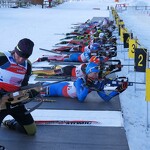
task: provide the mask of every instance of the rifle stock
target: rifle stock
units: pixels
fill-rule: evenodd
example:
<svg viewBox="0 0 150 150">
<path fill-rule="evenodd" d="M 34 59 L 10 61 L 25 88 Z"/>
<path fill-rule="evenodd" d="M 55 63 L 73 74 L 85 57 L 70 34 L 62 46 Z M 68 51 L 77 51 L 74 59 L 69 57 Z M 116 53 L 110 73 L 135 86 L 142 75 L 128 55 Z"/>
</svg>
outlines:
<svg viewBox="0 0 150 150">
<path fill-rule="evenodd" d="M 38 92 L 40 93 L 43 89 L 44 87 L 49 85 L 58 83 L 64 81 L 64 80 L 60 81 L 51 83 L 46 83 L 48 84 L 43 85 L 43 82 L 39 82 L 35 84 L 27 86 L 22 87 L 21 90 L 15 92 L 11 92 L 5 93 L 2 97 L 0 101 L 0 110 L 2 110 L 13 107 L 14 106 L 27 103 L 29 102 L 37 96 L 38 96 L 38 94 L 34 97 L 30 98 L 31 93 L 32 95 L 32 90 L 36 90 L 37 94 Z"/>
</svg>

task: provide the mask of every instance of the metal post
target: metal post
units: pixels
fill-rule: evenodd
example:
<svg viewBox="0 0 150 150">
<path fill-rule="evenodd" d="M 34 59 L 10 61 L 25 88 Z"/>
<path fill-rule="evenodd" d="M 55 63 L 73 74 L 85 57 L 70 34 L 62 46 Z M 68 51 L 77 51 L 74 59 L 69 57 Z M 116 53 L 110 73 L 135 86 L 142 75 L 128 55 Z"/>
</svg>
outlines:
<svg viewBox="0 0 150 150">
<path fill-rule="evenodd" d="M 134 71 L 134 75 L 135 83 L 134 89 L 136 93 L 136 71 Z"/>
<path fill-rule="evenodd" d="M 149 103 L 147 101 L 147 119 L 146 117 L 147 123 L 147 132 L 149 128 Z"/>
<path fill-rule="evenodd" d="M 149 102 L 147 100 L 147 132 L 149 128 Z M 149 61 L 148 63 L 149 57 L 149 52 L 147 52 L 147 68 L 149 68 Z M 146 98 L 145 97 L 145 99 L 146 99 Z"/>
</svg>

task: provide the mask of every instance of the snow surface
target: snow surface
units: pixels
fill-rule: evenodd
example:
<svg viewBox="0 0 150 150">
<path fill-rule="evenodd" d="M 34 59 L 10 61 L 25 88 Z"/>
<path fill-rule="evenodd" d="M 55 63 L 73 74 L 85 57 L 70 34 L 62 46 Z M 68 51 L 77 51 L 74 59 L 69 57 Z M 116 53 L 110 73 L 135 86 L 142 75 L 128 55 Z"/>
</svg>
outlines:
<svg viewBox="0 0 150 150">
<path fill-rule="evenodd" d="M 88 19 L 92 19 L 94 17 L 107 17 L 109 14 L 107 10 L 107 6 L 113 6 L 120 3 L 125 3 L 131 6 L 146 6 L 144 5 L 150 6 L 150 2 L 146 0 L 141 1 L 139 0 L 121 0 L 117 3 L 113 0 L 87 0 L 75 1 L 71 0 L 54 8 L 48 9 L 42 9 L 41 6 L 32 6 L 28 9 L 18 8 L 19 9 L 7 8 L 0 8 L 0 42 L 1 40 L 0 49 L 2 51 L 13 50 L 16 45 L 20 39 L 25 38 L 29 38 L 34 41 L 35 45 L 33 54 L 30 58 L 31 62 L 33 62 L 39 57 L 44 54 L 49 54 L 46 52 L 40 51 L 39 48 L 45 48 L 49 49 L 53 48 L 53 45 L 59 42 L 60 39 L 64 37 L 64 35 L 55 35 L 58 33 L 66 33 L 72 31 L 71 24 L 80 22 L 84 22 Z M 130 150 L 150 150 L 150 126 L 149 128 L 150 117 L 149 119 L 150 114 L 147 114 L 147 109 L 149 104 L 145 100 L 145 85 L 135 85 L 137 86 L 128 87 L 128 89 L 120 95 L 120 99 L 124 118 L 124 122 L 127 138 L 129 144 Z M 147 49 L 150 47 L 149 36 L 149 31 L 150 17 L 148 12 L 140 11 L 128 10 L 118 14 L 124 21 L 127 28 L 132 31 L 134 35 L 138 38 L 140 43 Z M 130 81 L 135 81 L 135 76 L 137 81 L 144 82 L 145 77 L 144 73 L 134 73 L 132 67 L 123 67 L 123 71 L 117 75 L 128 76 Z M 127 59 L 127 53 L 118 52 L 118 57 L 122 62 L 122 64 L 132 64 L 134 61 Z M 122 47 L 120 45 L 120 50 L 124 51 Z M 94 8 L 100 8 L 100 10 L 92 9 Z"/>
</svg>

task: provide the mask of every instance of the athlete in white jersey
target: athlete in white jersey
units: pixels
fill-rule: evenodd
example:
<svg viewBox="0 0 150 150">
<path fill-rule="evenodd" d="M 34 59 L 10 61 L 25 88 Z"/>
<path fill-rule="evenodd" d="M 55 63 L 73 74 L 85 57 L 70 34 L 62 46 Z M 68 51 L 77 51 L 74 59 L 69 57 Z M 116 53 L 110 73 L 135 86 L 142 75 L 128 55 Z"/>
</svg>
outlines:
<svg viewBox="0 0 150 150">
<path fill-rule="evenodd" d="M 4 100 L 3 99 L 3 95 L 4 95 L 8 92 L 13 92 L 17 91 L 21 89 L 21 87 L 26 86 L 28 85 L 28 81 L 31 74 L 32 67 L 30 62 L 28 59 L 30 55 L 31 55 L 33 50 L 34 44 L 30 39 L 25 38 L 21 40 L 20 40 L 17 45 L 13 51 L 9 52 L 0 53 L 0 94 L 2 98 L 0 101 Z M 34 122 L 33 118 L 26 108 L 25 108 L 24 104 L 18 105 L 20 104 L 15 105 L 11 106 L 7 105 L 5 109 L 0 110 L 0 124 L 1 124 L 3 120 L 7 115 L 10 115 L 15 119 L 11 120 L 6 120 L 2 123 L 10 129 L 16 129 L 25 133 L 29 135 L 34 135 L 36 132 L 36 126 Z"/>
</svg>

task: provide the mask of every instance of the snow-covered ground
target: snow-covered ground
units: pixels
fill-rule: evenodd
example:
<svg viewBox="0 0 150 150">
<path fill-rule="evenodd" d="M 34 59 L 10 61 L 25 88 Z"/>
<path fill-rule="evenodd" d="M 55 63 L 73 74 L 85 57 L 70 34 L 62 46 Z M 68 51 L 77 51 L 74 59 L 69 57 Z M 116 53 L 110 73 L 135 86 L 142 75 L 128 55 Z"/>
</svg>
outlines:
<svg viewBox="0 0 150 150">
<path fill-rule="evenodd" d="M 150 122 L 150 114 L 146 112 L 149 110 L 149 105 L 150 104 L 145 101 L 145 85 L 136 85 L 136 87 L 129 87 L 128 90 L 120 95 L 121 103 L 124 116 L 125 130 L 126 128 L 127 137 L 130 147 L 130 149 L 134 150 L 136 149 L 140 150 L 142 149 L 146 150 L 150 149 L 150 142 L 149 144 L 150 136 L 150 130 L 149 126 Z M 136 11 L 130 8 L 126 11 L 122 11 L 121 13 L 118 13 L 120 17 L 124 21 L 125 25 L 129 32 L 133 32 L 134 38 L 138 38 L 139 42 L 143 48 L 147 48 L 148 52 L 150 48 L 149 39 L 150 31 L 149 29 L 150 17 L 148 13 L 145 13 L 145 11 L 141 10 Z M 124 67 L 124 68 L 121 74 L 124 75 L 128 76 L 130 81 L 135 81 L 135 77 L 137 82 L 145 82 L 145 73 L 138 73 L 132 72 L 134 68 L 130 68 Z M 129 6 L 150 6 L 150 2 L 146 1 L 139 1 L 134 0 L 125 2 L 129 4 Z M 123 58 L 121 55 L 117 56 L 121 59 L 123 64 L 127 64 L 131 62 L 131 60 L 127 60 Z M 126 57 L 127 59 L 127 55 L 126 53 Z"/>
<path fill-rule="evenodd" d="M 30 58 L 31 62 L 33 62 L 39 57 L 44 54 L 49 54 L 39 50 L 40 46 L 42 48 L 52 49 L 53 45 L 59 42 L 60 38 L 64 38 L 64 35 L 59 35 L 56 33 L 66 33 L 72 31 L 71 24 L 80 22 L 84 22 L 88 19 L 95 17 L 105 17 L 109 15 L 107 10 L 107 6 L 113 6 L 120 3 L 126 3 L 131 6 L 132 5 L 146 5 L 150 6 L 150 2 L 146 0 L 141 1 L 139 0 L 121 0 L 117 3 L 113 0 L 93 0 L 70 1 L 51 9 L 42 9 L 41 6 L 32 6 L 28 9 L 18 8 L 19 9 L 5 8 L 0 8 L 0 42 L 1 40 L 0 49 L 2 51 L 13 50 L 16 45 L 20 39 L 27 37 L 34 41 L 35 45 L 33 54 Z M 135 86 L 129 87 L 125 92 L 120 95 L 122 109 L 123 111 L 125 128 L 130 150 L 150 150 L 150 128 L 147 128 L 147 104 L 145 100 L 145 86 L 140 87 L 137 84 L 136 91 Z M 150 16 L 144 13 L 129 10 L 118 14 L 124 21 L 127 28 L 132 31 L 137 38 L 138 38 L 140 43 L 147 48 L 150 48 L 149 39 L 149 31 Z M 120 75 L 128 76 L 130 81 L 134 81 L 135 73 L 132 68 L 124 67 L 122 72 L 117 74 Z M 127 54 L 121 53 L 119 52 L 117 58 L 122 60 L 122 64 L 128 64 L 130 60 L 127 60 Z M 144 80 L 144 73 L 136 73 L 136 77 L 138 81 L 143 82 Z M 142 88 L 142 90 L 137 90 L 137 88 Z M 94 9 L 92 8 L 101 8 L 99 9 Z M 134 63 L 131 60 L 130 63 Z M 122 49 L 121 45 L 119 48 Z M 150 117 L 148 120 L 150 121 Z"/>
</svg>

